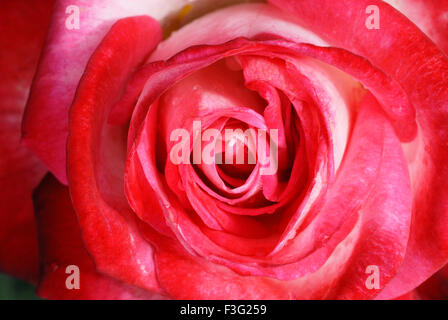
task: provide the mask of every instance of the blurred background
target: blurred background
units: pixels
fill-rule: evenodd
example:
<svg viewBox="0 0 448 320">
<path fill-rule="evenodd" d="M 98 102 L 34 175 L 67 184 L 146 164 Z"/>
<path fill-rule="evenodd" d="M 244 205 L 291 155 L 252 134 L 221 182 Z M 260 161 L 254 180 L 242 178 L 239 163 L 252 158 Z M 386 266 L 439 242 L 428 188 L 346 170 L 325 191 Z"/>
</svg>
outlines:
<svg viewBox="0 0 448 320">
<path fill-rule="evenodd" d="M 15 299 L 24 300 L 35 300 L 40 299 L 34 294 L 35 287 L 25 282 L 9 276 L 0 273 L 0 300 L 17 300 Z"/>
</svg>

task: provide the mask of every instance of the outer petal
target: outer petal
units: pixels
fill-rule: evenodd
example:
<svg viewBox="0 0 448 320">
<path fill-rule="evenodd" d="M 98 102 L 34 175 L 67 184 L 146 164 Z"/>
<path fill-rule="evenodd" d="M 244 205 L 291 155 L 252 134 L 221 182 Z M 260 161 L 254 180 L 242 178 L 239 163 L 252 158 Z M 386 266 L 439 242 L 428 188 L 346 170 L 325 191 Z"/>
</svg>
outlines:
<svg viewBox="0 0 448 320">
<path fill-rule="evenodd" d="M 281 37 L 300 42 L 310 42 L 317 45 L 327 44 L 314 34 L 300 26 L 294 17 L 272 6 L 256 3 L 231 6 L 208 14 L 183 27 L 161 43 L 147 61 L 152 62 L 169 59 L 185 49 L 201 45 L 220 45 L 240 37 L 251 38 L 260 34 L 273 33 Z M 144 68 L 132 79 L 130 84 L 126 89 L 123 99 L 117 105 L 111 119 L 114 123 L 129 118 L 133 107 L 145 85 L 146 79 L 164 67 L 163 63 L 159 64 L 155 63 Z M 191 61 L 203 57 L 206 50 L 202 50 L 200 55 L 195 51 L 182 55 L 181 60 Z"/>
<path fill-rule="evenodd" d="M 106 118 L 111 107 L 118 98 L 122 89 L 130 74 L 157 44 L 161 36 L 161 31 L 157 22 L 149 17 L 140 16 L 121 20 L 114 25 L 93 55 L 81 80 L 74 103 L 71 109 L 70 132 L 68 143 L 68 174 L 70 190 L 75 208 L 78 215 L 86 246 L 92 255 L 98 269 L 126 282 L 153 290 L 159 289 L 154 273 L 152 257 L 152 247 L 141 238 L 135 226 L 134 216 L 125 200 L 123 185 L 126 127 L 106 125 Z"/>
<path fill-rule="evenodd" d="M 269 1 L 296 15 L 307 26 L 332 44 L 346 49 L 366 58 L 397 81 L 408 95 L 416 109 L 416 118 L 419 125 L 419 135 L 407 151 L 410 164 L 411 180 L 414 197 L 412 228 L 406 257 L 399 273 L 381 295 L 380 298 L 392 298 L 408 292 L 426 279 L 446 263 L 448 256 L 448 242 L 446 230 L 448 222 L 448 198 L 446 197 L 448 169 L 446 163 L 448 152 L 446 145 L 448 134 L 448 59 L 419 29 L 386 3 L 375 0 L 346 1 L 336 1 L 325 0 L 311 1 L 271 0 Z M 367 15 L 365 11 L 368 5 L 376 5 L 380 9 L 381 19 L 381 30 L 368 30 L 365 26 Z M 325 14 L 316 14 L 316 7 L 325 8 Z"/>
<path fill-rule="evenodd" d="M 38 227 L 39 239 L 39 255 L 41 276 L 37 292 L 39 296 L 48 299 L 157 299 L 163 297 L 133 286 L 126 284 L 102 274 L 96 271 L 94 263 L 85 248 L 67 187 L 63 186 L 52 175 L 47 175 L 35 193 L 36 218 Z M 72 275 L 73 271 L 67 270 L 67 266 L 75 266 L 79 268 L 79 275 L 80 285 L 79 289 L 69 289 L 66 285 L 67 278 Z"/>
<path fill-rule="evenodd" d="M 0 212 L 0 272 L 5 272 L 33 282 L 37 280 L 38 271 L 37 260 L 37 239 L 31 199 L 31 192 L 45 173 L 45 169 L 33 155 L 24 147 L 20 143 L 21 120 L 27 97 L 45 35 L 46 28 L 49 20 L 53 0 L 38 1 L 7 0 L 0 3 L 0 48 L 0 72 L 2 76 L 0 83 Z"/>
<path fill-rule="evenodd" d="M 366 272 L 367 267 L 373 265 L 379 267 L 380 277 L 380 289 L 384 287 L 397 272 L 403 260 L 408 239 L 411 220 L 411 211 L 412 199 L 407 165 L 398 139 L 392 132 L 392 127 L 385 125 L 383 157 L 380 169 L 369 197 L 361 209 L 362 227 L 360 238 L 346 268 L 344 276 L 340 280 L 340 286 L 334 296 L 340 299 L 363 299 L 367 297 L 373 297 L 381 291 L 367 288 L 364 281 L 367 277 Z M 373 99 L 367 95 L 367 103 L 374 103 Z"/>
<path fill-rule="evenodd" d="M 415 290 L 419 295 L 421 299 L 444 300 L 448 300 L 448 265 L 447 265 L 439 271 L 421 285 Z"/>
<path fill-rule="evenodd" d="M 149 15 L 161 20 L 170 13 L 179 9 L 186 4 L 188 0 L 145 0 L 141 1 L 111 0 L 59 0 L 55 5 L 46 44 L 31 91 L 23 124 L 23 135 L 25 143 L 30 147 L 56 176 L 61 181 L 66 183 L 66 141 L 68 133 L 68 111 L 74 97 L 75 91 L 88 60 L 113 23 L 121 18 L 139 15 Z M 65 24 L 71 22 L 73 12 L 71 8 L 79 8 L 79 29 L 68 29 Z"/>
</svg>

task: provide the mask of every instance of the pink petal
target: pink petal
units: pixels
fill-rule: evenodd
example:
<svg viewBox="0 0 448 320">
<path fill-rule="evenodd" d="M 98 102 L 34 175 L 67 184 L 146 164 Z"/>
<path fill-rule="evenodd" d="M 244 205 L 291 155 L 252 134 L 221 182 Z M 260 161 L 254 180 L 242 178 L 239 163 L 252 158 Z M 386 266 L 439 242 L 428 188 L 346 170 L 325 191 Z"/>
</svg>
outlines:
<svg viewBox="0 0 448 320">
<path fill-rule="evenodd" d="M 70 133 L 68 144 L 68 175 L 71 195 L 78 216 L 86 247 L 93 258 L 98 270 L 125 282 L 155 291 L 160 290 L 155 276 L 152 257 L 153 249 L 140 235 L 137 229 L 134 215 L 128 205 L 123 190 L 123 182 L 127 127 L 107 125 L 107 115 L 114 102 L 118 100 L 121 91 L 131 72 L 157 44 L 161 36 L 161 32 L 158 22 L 148 17 L 134 17 L 120 20 L 113 26 L 91 58 L 78 88 L 75 100 L 71 108 Z"/>
<path fill-rule="evenodd" d="M 68 188 L 62 185 L 52 176 L 48 174 L 37 190 L 35 196 L 36 214 L 39 238 L 39 259 L 41 271 L 41 276 L 37 290 L 39 296 L 46 299 L 114 299 L 163 299 L 162 296 L 119 281 L 97 271 L 94 263 L 84 245 L 80 228 L 71 201 Z M 68 288 L 66 283 L 73 284 L 69 277 L 76 274 L 68 266 L 76 266 L 79 271 L 79 288 Z"/>
<path fill-rule="evenodd" d="M 25 115 L 23 126 L 23 133 L 24 141 L 55 175 L 61 182 L 66 183 L 66 143 L 68 132 L 68 115 L 70 106 L 74 98 L 76 89 L 90 57 L 110 28 L 117 20 L 126 17 L 141 15 L 149 15 L 160 20 L 179 9 L 186 4 L 186 0 L 147 0 L 135 2 L 130 2 L 115 0 L 59 0 L 55 4 L 45 46 L 33 84 Z M 72 11 L 68 10 L 74 6 L 79 9 L 79 29 L 67 29 L 66 24 L 70 19 Z"/>
<path fill-rule="evenodd" d="M 445 165 L 448 154 L 445 144 L 448 133 L 448 112 L 446 106 L 448 99 L 447 84 L 448 74 L 448 59 L 422 32 L 394 9 L 381 1 L 331 1 L 327 0 L 311 1 L 269 0 L 269 1 L 294 14 L 307 26 L 335 46 L 341 47 L 366 58 L 399 83 L 408 95 L 416 110 L 416 118 L 419 125 L 419 135 L 415 140 L 413 148 L 405 152 L 412 152 L 410 167 L 412 188 L 414 196 L 413 219 L 407 253 L 400 272 L 380 296 L 382 298 L 392 298 L 408 292 L 426 279 L 447 262 L 448 254 L 448 243 L 446 239 L 446 227 L 448 220 L 446 189 L 447 183 Z M 368 5 L 377 5 L 381 13 L 381 30 L 366 30 L 365 25 L 366 17 L 365 10 Z M 316 15 L 315 6 L 325 8 L 325 14 Z"/>
</svg>

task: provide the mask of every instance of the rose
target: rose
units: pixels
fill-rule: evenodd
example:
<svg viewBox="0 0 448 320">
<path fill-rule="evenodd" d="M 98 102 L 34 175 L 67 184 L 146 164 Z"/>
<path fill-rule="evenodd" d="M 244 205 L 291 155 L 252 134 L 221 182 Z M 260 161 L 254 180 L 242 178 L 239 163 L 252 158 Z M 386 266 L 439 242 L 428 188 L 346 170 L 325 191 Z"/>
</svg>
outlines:
<svg viewBox="0 0 448 320">
<path fill-rule="evenodd" d="M 447 61 L 443 30 L 445 3 L 417 2 L 426 14 L 419 15 L 405 0 L 398 7 L 438 45 L 396 10 L 381 1 L 274 1 L 269 4 L 253 4 L 231 7 L 199 17 L 162 42 L 160 25 L 146 14 L 164 23 L 166 34 L 184 17 L 193 17 L 217 4 L 200 0 L 184 7 L 183 1 L 133 3 L 114 1 L 59 1 L 53 6 L 50 26 L 28 100 L 23 123 L 23 141 L 59 180 L 48 174 L 36 190 L 34 199 L 39 240 L 41 271 L 38 294 L 51 298 L 320 298 L 395 298 L 412 290 L 442 267 L 447 260 L 445 182 Z M 9 154 L 2 163 L 2 238 L 8 251 L 1 252 L 1 269 L 32 280 L 36 279 L 35 245 L 30 194 L 46 170 L 30 152 L 18 145 L 19 117 L 31 78 L 43 37 L 31 37 L 38 19 L 42 36 L 50 8 L 35 5 L 36 11 L 25 11 L 16 1 L 1 12 L 8 18 L 23 14 L 23 20 L 14 19 L 13 47 L 5 52 L 10 81 L 1 96 L 15 116 L 2 118 L 5 128 L 1 144 Z M 195 118 L 214 129 L 260 127 L 278 129 L 278 170 L 267 176 L 256 175 L 257 169 L 246 165 L 215 166 L 172 163 L 167 156 L 173 144 L 168 135 L 178 128 L 189 130 Z M 431 297 L 442 272 L 407 297 Z M 67 290 L 66 285 L 77 287 L 76 271 L 81 272 L 80 290 Z"/>
</svg>

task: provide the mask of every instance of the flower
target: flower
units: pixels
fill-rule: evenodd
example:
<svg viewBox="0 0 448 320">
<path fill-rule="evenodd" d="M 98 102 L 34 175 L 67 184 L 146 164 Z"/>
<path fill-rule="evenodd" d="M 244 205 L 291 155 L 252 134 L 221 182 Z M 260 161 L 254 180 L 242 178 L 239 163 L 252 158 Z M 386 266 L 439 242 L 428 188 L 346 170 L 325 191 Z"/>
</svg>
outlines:
<svg viewBox="0 0 448 320">
<path fill-rule="evenodd" d="M 446 187 L 448 62 L 445 31 L 447 1 L 343 1 L 271 0 L 266 3 L 247 3 L 199 1 L 60 1 L 33 4 L 37 11 L 25 13 L 30 18 L 15 23 L 13 47 L 5 53 L 9 77 L 2 100 L 10 102 L 4 108 L 13 115 L 1 119 L 6 124 L 1 144 L 9 152 L 1 167 L 4 205 L 1 209 L 1 238 L 16 254 L 0 253 L 0 269 L 39 282 L 38 294 L 45 298 L 168 299 L 351 299 L 434 298 L 443 275 L 448 256 Z M 27 4 L 11 2 L 3 13 L 7 18 L 15 15 Z M 30 89 L 22 124 L 23 145 L 19 146 L 20 118 L 29 85 Z M 40 21 L 38 37 L 30 38 L 32 20 Z M 33 231 L 34 223 L 31 196 L 32 190 L 38 237 Z M 50 10 L 51 19 L 43 48 L 42 41 Z M 37 276 L 37 253 L 41 272 Z M 410 5 L 419 5 L 419 13 Z"/>
</svg>

